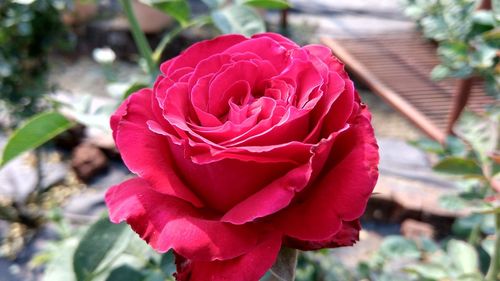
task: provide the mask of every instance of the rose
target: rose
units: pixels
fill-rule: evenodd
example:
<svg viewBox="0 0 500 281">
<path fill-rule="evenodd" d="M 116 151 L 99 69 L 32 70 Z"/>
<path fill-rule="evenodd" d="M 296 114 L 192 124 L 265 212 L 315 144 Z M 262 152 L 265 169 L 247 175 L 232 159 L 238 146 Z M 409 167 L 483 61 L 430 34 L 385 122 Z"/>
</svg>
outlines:
<svg viewBox="0 0 500 281">
<path fill-rule="evenodd" d="M 165 252 L 172 248 L 176 254 L 177 280 L 209 280 L 254 281 L 259 279 L 273 264 L 282 245 L 306 250 L 351 245 L 357 240 L 360 227 L 359 221 L 377 179 L 378 150 L 370 122 L 370 114 L 356 92 L 340 61 L 333 57 L 329 48 L 317 45 L 309 45 L 302 48 L 280 35 L 268 33 L 247 38 L 237 35 L 227 35 L 195 44 L 176 57 L 161 65 L 161 72 L 152 89 L 143 89 L 129 97 L 111 118 L 114 139 L 127 167 L 138 176 L 111 188 L 105 196 L 112 222 L 127 221 L 135 231 L 157 251 Z"/>
</svg>

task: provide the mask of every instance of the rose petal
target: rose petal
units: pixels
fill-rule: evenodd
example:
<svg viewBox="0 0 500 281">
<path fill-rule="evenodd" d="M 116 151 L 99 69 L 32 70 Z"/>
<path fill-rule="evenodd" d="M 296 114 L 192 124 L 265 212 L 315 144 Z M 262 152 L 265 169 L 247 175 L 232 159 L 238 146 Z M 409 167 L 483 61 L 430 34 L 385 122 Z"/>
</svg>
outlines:
<svg viewBox="0 0 500 281">
<path fill-rule="evenodd" d="M 309 132 L 309 115 L 307 110 L 301 110 L 294 107 L 289 107 L 284 114 L 282 112 L 280 115 L 276 114 L 277 110 L 268 118 L 262 121 L 256 126 L 243 134 L 235 138 L 221 143 L 221 145 L 230 147 L 249 146 L 264 146 L 275 145 L 295 141 L 302 141 Z M 266 97 L 262 97 L 260 100 L 272 100 Z"/>
<path fill-rule="evenodd" d="M 224 215 L 221 220 L 227 222 L 234 224 L 242 224 L 273 214 L 289 205 L 296 194 L 306 187 L 309 183 L 313 181 L 320 172 L 330 152 L 337 134 L 332 134 L 329 138 L 316 145 L 311 147 L 311 156 L 308 162 L 292 170 L 285 175 L 279 178 L 235 206 Z"/>
<path fill-rule="evenodd" d="M 358 219 L 353 221 L 343 221 L 341 229 L 331 237 L 323 241 L 305 241 L 291 238 L 287 238 L 284 243 L 288 247 L 307 251 L 308 250 L 316 250 L 326 248 L 334 248 L 346 246 L 351 246 L 355 244 L 359 239 L 359 232 L 361 229 L 361 225 Z"/>
<path fill-rule="evenodd" d="M 128 168 L 134 173 L 149 181 L 153 189 L 159 192 L 181 198 L 197 206 L 203 206 L 202 202 L 188 189 L 178 177 L 173 169 L 173 167 L 168 149 L 168 142 L 162 137 L 150 131 L 147 125 L 147 121 L 154 118 L 151 108 L 152 91 L 149 89 L 144 89 L 130 96 L 127 101 L 125 106 L 121 106 L 115 115 L 116 117 L 111 121 L 114 125 L 114 132 L 116 145 L 122 156 L 122 158 Z M 121 119 L 117 120 L 120 115 Z"/>
<path fill-rule="evenodd" d="M 250 40 L 243 41 L 232 46 L 226 49 L 223 53 L 227 54 L 244 53 L 248 52 L 253 53 L 259 56 L 262 60 L 266 60 L 270 62 L 278 71 L 284 69 L 289 61 L 288 53 L 288 49 L 274 40 L 268 37 L 263 37 Z"/>
<path fill-rule="evenodd" d="M 252 38 L 261 38 L 263 37 L 270 38 L 289 49 L 298 48 L 300 48 L 301 47 L 291 40 L 279 34 L 275 33 L 267 32 L 269 33 L 261 33 L 253 35 Z"/>
<path fill-rule="evenodd" d="M 202 60 L 207 58 L 215 54 L 221 53 L 230 47 L 241 42 L 249 40 L 242 35 L 231 34 L 219 36 L 211 40 L 207 40 L 196 43 L 192 45 L 181 53 L 179 56 L 167 61 L 160 66 L 161 72 L 167 76 L 168 76 L 175 70 L 184 67 L 193 67 Z"/>
<path fill-rule="evenodd" d="M 378 161 L 378 149 L 370 122 L 363 114 L 359 114 L 354 125 L 348 130 L 338 136 L 332 148 L 332 154 L 325 166 L 325 174 L 310 188 L 289 207 L 278 213 L 271 220 L 280 226 L 285 234 L 294 238 L 302 240 L 322 241 L 327 239 L 340 230 L 343 221 L 349 221 L 357 219 L 361 216 L 365 209 L 367 201 L 375 185 L 378 175 L 377 165 Z"/>
<path fill-rule="evenodd" d="M 325 136 L 342 128 L 353 114 L 356 118 L 356 112 L 355 91 L 353 82 L 349 80 L 345 80 L 345 89 L 335 101 L 330 108 L 327 114 L 325 115 L 323 125 L 321 128 L 321 135 Z"/>
<path fill-rule="evenodd" d="M 281 244 L 281 235 L 272 235 L 246 254 L 233 259 L 227 260 L 208 262 L 193 261 L 187 260 L 181 256 L 176 255 L 177 272 L 175 275 L 177 281 L 254 281 L 259 280 L 269 270 L 276 260 Z"/>
<path fill-rule="evenodd" d="M 240 159 L 224 159 L 209 163 L 201 164 L 193 163 L 190 159 L 186 159 L 183 147 L 172 143 L 170 145 L 177 167 L 183 178 L 193 191 L 205 202 L 212 208 L 219 211 L 224 212 L 253 194 L 265 186 L 275 178 L 279 177 L 292 168 L 290 162 L 266 162 L 243 161 Z"/>
<path fill-rule="evenodd" d="M 118 125 L 119 123 L 122 119 L 127 113 L 127 109 L 130 101 L 130 97 L 120 104 L 120 105 L 110 118 L 110 126 L 112 130 L 112 135 L 114 140 L 116 141 L 116 137 Z M 139 91 L 151 91 L 148 89 L 143 89 Z"/>
<path fill-rule="evenodd" d="M 317 104 L 311 112 L 311 128 L 309 135 L 303 141 L 307 143 L 313 143 L 318 141 L 325 122 L 327 122 L 327 114 L 330 112 L 335 112 L 341 115 L 344 111 L 337 112 L 332 109 L 333 105 L 341 95 L 345 95 L 342 100 L 338 101 L 340 104 L 349 106 L 349 100 L 351 97 L 351 104 L 354 100 L 351 93 L 346 91 L 344 94 L 346 83 L 336 72 L 330 72 L 328 76 L 328 83 L 324 90 L 321 100 L 317 102 Z M 338 119 L 343 120 L 347 118 L 342 116 Z M 338 128 L 338 126 L 332 125 L 331 128 Z M 325 135 L 332 132 L 325 131 Z"/>
<path fill-rule="evenodd" d="M 244 81 L 248 83 L 252 92 L 257 93 L 259 92 L 259 87 L 262 87 L 258 83 L 262 84 L 263 80 L 275 75 L 274 67 L 263 62 L 240 61 L 233 64 L 223 71 L 216 74 L 210 83 L 209 87 L 207 111 L 217 116 L 218 116 L 228 111 L 229 107 L 228 101 L 232 96 L 222 95 L 225 93 L 233 93 L 226 90 L 237 81 Z M 245 97 L 241 97 L 235 96 L 236 99 L 243 101 Z"/>
<path fill-rule="evenodd" d="M 229 259 L 237 257 L 250 251 L 258 245 L 260 239 L 268 235 L 265 226 L 257 224 L 241 226 L 236 226 L 218 221 L 210 211 L 205 209 L 196 209 L 190 204 L 171 196 L 161 194 L 153 191 L 145 180 L 136 178 L 124 182 L 109 189 L 106 195 L 105 200 L 110 212 L 110 218 L 112 222 L 117 223 L 125 221 L 146 241 L 157 251 L 165 252 L 172 248 L 178 253 L 188 258 L 203 261 L 212 261 L 218 259 Z"/>
<path fill-rule="evenodd" d="M 327 68 L 331 71 L 338 73 L 341 77 L 345 79 L 350 79 L 344 69 L 344 64 L 337 58 L 333 54 L 331 49 L 325 46 L 321 45 L 312 44 L 303 47 L 303 49 L 307 50 L 309 53 L 318 58 L 327 65 Z"/>
<path fill-rule="evenodd" d="M 217 144 L 210 143 L 196 142 L 190 139 L 182 139 L 171 132 L 167 132 L 161 125 L 151 119 L 147 122 L 149 129 L 157 134 L 168 137 L 175 144 L 184 148 L 184 156 L 189 157 L 192 162 L 198 164 L 206 164 L 215 162 L 226 159 L 234 159 L 242 161 L 251 161 L 261 163 L 288 163 L 293 165 L 297 165 L 307 160 L 310 153 L 310 150 L 313 145 L 295 141 L 278 145 L 262 146 L 228 147 L 230 148 L 219 147 Z"/>
</svg>

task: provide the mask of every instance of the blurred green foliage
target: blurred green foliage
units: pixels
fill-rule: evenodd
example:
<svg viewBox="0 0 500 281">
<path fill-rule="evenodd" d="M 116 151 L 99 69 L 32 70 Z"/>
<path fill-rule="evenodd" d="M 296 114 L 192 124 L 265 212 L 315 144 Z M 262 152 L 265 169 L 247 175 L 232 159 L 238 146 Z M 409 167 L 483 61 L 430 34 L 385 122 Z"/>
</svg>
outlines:
<svg viewBox="0 0 500 281">
<path fill-rule="evenodd" d="M 487 93 L 498 99 L 500 98 L 500 67 L 499 63 L 500 33 L 500 11 L 494 10 L 477 10 L 478 4 L 482 1 L 470 0 L 404 0 L 406 15 L 415 20 L 425 37 L 438 42 L 438 54 L 442 62 L 434 68 L 431 74 L 432 78 L 437 80 L 450 77 L 464 78 L 474 76 L 480 76 L 485 80 Z"/>
<path fill-rule="evenodd" d="M 46 267 L 42 281 L 173 281 L 173 274 L 176 269 L 172 250 L 162 255 L 157 253 L 148 245 L 125 223 L 117 224 L 112 224 L 106 214 L 93 224 L 87 227 L 71 228 L 60 211 L 55 210 L 56 215 L 51 218 L 56 226 L 61 239 L 56 241 L 49 242 L 41 252 L 37 253 L 31 261 L 31 265 L 35 267 L 42 266 Z"/>
<path fill-rule="evenodd" d="M 5 102 L 9 111 L 21 117 L 29 116 L 40 110 L 39 100 L 49 89 L 48 76 L 48 56 L 54 46 L 65 42 L 66 30 L 61 21 L 61 12 L 67 5 L 64 0 L 39 0 L 35 1 L 0 1 L 0 86 L 1 100 Z"/>
</svg>

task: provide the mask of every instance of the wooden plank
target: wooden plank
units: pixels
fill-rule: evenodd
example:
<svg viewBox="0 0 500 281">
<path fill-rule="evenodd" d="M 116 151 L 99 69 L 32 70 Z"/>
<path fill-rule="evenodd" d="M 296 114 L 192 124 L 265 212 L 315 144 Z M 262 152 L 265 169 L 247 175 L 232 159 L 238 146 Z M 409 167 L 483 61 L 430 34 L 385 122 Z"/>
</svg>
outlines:
<svg viewBox="0 0 500 281">
<path fill-rule="evenodd" d="M 446 135 L 443 130 L 436 126 L 434 122 L 397 93 L 389 86 L 367 68 L 349 51 L 338 41 L 327 38 L 321 38 L 322 42 L 331 48 L 336 56 L 345 63 L 348 70 L 352 71 L 354 75 L 358 78 L 377 94 L 402 114 L 408 117 L 415 125 L 432 138 L 438 140 L 436 141 L 444 142 L 446 138 Z M 382 61 L 385 58 L 381 58 Z"/>
</svg>

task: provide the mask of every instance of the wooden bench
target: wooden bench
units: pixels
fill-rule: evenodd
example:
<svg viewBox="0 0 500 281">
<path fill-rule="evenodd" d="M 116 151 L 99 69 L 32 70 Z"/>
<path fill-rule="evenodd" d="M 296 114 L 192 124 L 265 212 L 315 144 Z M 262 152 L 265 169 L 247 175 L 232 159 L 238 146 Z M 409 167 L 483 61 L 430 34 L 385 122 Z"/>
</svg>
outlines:
<svg viewBox="0 0 500 281">
<path fill-rule="evenodd" d="M 447 79 L 440 81 L 431 81 L 430 73 L 434 67 L 440 63 L 436 53 L 436 45 L 424 39 L 415 29 L 408 32 L 402 33 L 339 39 L 322 38 L 322 42 L 332 49 L 335 55 L 341 59 L 352 73 L 372 90 L 405 116 L 430 137 L 444 144 L 448 135 L 453 133 L 453 127 L 466 105 L 473 111 L 480 112 L 484 110 L 485 106 L 497 102 L 491 97 L 485 95 L 484 83 L 478 79 L 473 78 L 461 79 Z M 491 0 L 482 0 L 478 8 L 488 10 L 492 9 Z M 286 11 L 282 16 L 282 25 L 286 27 Z"/>
<path fill-rule="evenodd" d="M 430 73 L 434 66 L 439 64 L 435 45 L 424 39 L 420 33 L 414 31 L 409 33 L 386 34 L 369 37 L 345 38 L 337 39 L 323 38 L 322 41 L 333 50 L 334 54 L 346 64 L 347 70 L 393 107 L 405 116 L 430 137 L 440 142 L 444 142 L 448 134 L 452 133 L 453 125 L 466 103 L 471 111 L 482 111 L 485 105 L 493 103 L 495 99 L 485 95 L 484 83 L 476 79 L 459 80 L 455 79 L 447 79 L 440 81 L 431 81 Z"/>
</svg>

